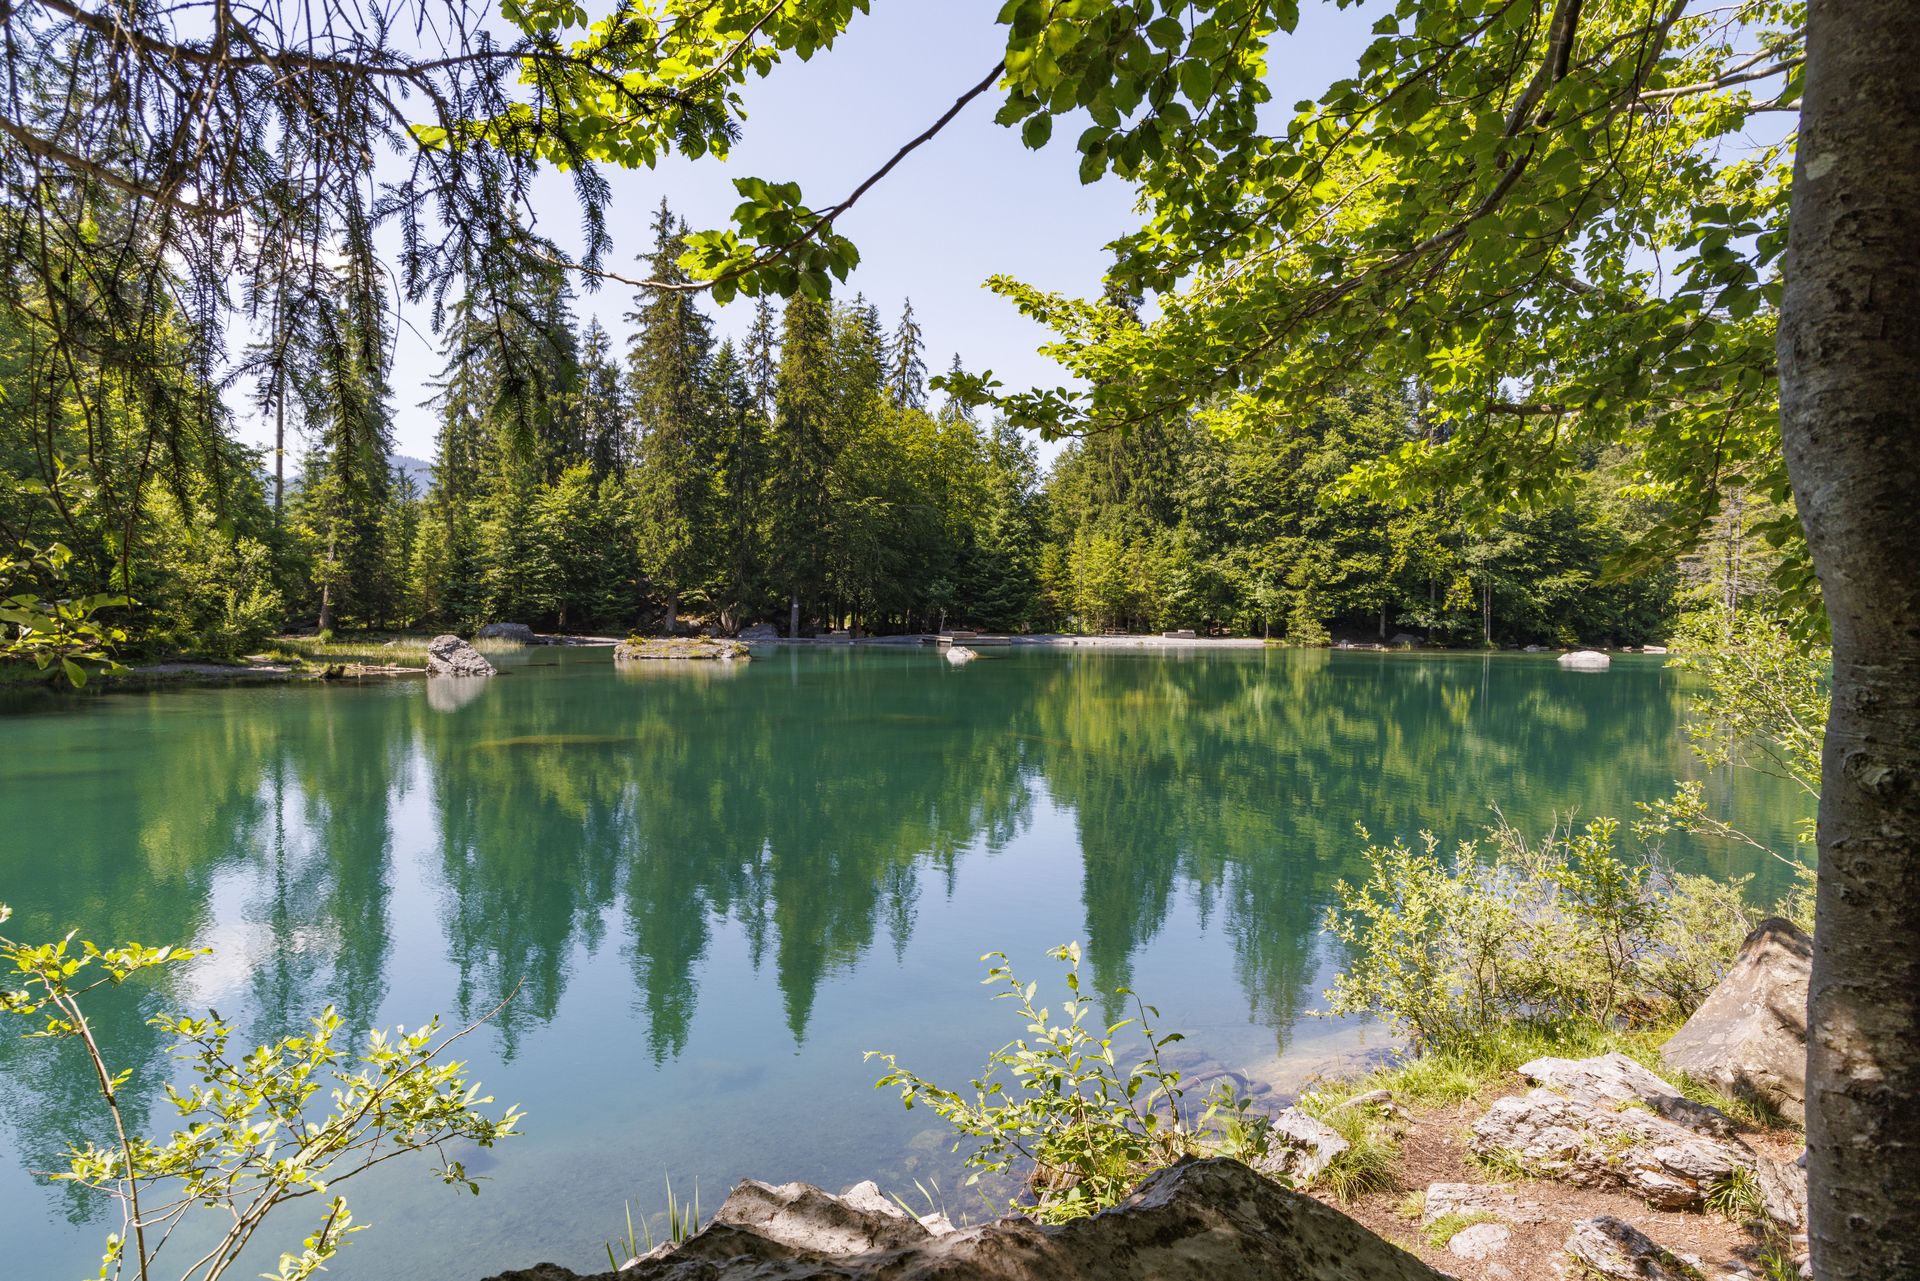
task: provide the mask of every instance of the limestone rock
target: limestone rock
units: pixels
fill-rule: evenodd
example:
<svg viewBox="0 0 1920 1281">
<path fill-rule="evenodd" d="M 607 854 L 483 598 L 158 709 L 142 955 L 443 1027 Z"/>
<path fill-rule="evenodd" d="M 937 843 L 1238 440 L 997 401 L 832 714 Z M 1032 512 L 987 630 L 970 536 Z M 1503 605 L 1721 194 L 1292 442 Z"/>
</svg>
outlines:
<svg viewBox="0 0 1920 1281">
<path fill-rule="evenodd" d="M 1587 1186 L 1628 1190 L 1660 1209 L 1699 1209 L 1714 1186 L 1740 1168 L 1753 1169 L 1756 1155 L 1739 1140 L 1701 1132 L 1659 1115 L 1636 1101 L 1612 1104 L 1603 1099 L 1570 1097 L 1540 1087 L 1523 1096 L 1499 1099 L 1475 1125 L 1468 1145 L 1480 1154 L 1510 1153 L 1532 1172 Z"/>
<path fill-rule="evenodd" d="M 1283 1176 L 1298 1184 L 1309 1183 L 1325 1171 L 1335 1158 L 1348 1149 L 1349 1143 L 1330 1127 L 1296 1107 L 1288 1107 L 1273 1116 L 1269 1122 L 1266 1153 L 1255 1165 L 1265 1174 Z"/>
<path fill-rule="evenodd" d="M 1808 1183 L 1804 1148 L 1799 1158 L 1791 1161 L 1778 1161 L 1763 1155 L 1756 1166 L 1763 1207 L 1768 1218 L 1790 1234 L 1803 1230 L 1806 1225 L 1808 1201 Z"/>
<path fill-rule="evenodd" d="M 1524 1064 L 1518 1070 L 1521 1075 L 1556 1092 L 1593 1105 L 1642 1106 L 1663 1118 L 1697 1131 L 1723 1137 L 1732 1136 L 1736 1130 L 1731 1118 L 1717 1108 L 1689 1100 L 1675 1087 L 1623 1053 L 1616 1052 L 1581 1060 L 1546 1057 Z"/>
<path fill-rule="evenodd" d="M 947 662 L 956 666 L 964 665 L 978 657 L 975 651 L 967 647 L 959 645 L 954 645 L 943 650 Z"/>
<path fill-rule="evenodd" d="M 429 642 L 427 671 L 430 677 L 443 677 L 490 676 L 496 673 L 491 663 L 468 643 L 456 635 L 444 634 L 435 637 Z"/>
<path fill-rule="evenodd" d="M 872 1196 L 861 1196 L 862 1204 L 831 1195 L 812 1185 L 797 1183 L 774 1186 L 747 1179 L 736 1186 L 715 1215 L 712 1223 L 748 1231 L 762 1239 L 795 1251 L 832 1256 L 894 1250 L 930 1239 L 930 1234 L 918 1221 L 884 1200 L 872 1184 Z M 881 1200 L 887 1208 L 873 1207 L 873 1198 Z"/>
<path fill-rule="evenodd" d="M 1539 1202 L 1519 1197 L 1510 1185 L 1489 1185 L 1462 1183 L 1432 1183 L 1424 1194 L 1421 1221 L 1423 1226 L 1447 1215 L 1457 1213 L 1462 1215 L 1491 1214 L 1508 1223 L 1534 1226 L 1547 1220 L 1546 1212 Z"/>
<path fill-rule="evenodd" d="M 1699 1267 L 1666 1250 L 1633 1226 L 1611 1216 L 1600 1216 L 1576 1222 L 1565 1246 L 1567 1257 L 1590 1276 L 1613 1281 L 1701 1281 L 1703 1274 Z"/>
<path fill-rule="evenodd" d="M 1738 959 L 1714 990 L 1662 1050 L 1663 1062 L 1731 1093 L 1761 1099 L 1794 1120 L 1804 1122 L 1807 1009 L 1812 940 L 1789 921 L 1773 917 L 1761 923 L 1743 943 Z"/>
<path fill-rule="evenodd" d="M 778 629 L 772 623 L 760 622 L 745 627 L 738 634 L 738 638 L 743 641 L 770 641 L 779 639 Z"/>
<path fill-rule="evenodd" d="M 476 639 L 500 639 L 527 645 L 535 644 L 537 639 L 531 627 L 523 623 L 511 622 L 496 622 L 483 625 L 476 634 Z"/>
<path fill-rule="evenodd" d="M 1483 1260 L 1505 1248 L 1511 1239 L 1512 1231 L 1507 1225 L 1495 1222 L 1481 1222 L 1466 1226 L 1449 1239 L 1446 1246 L 1448 1252 L 1458 1257 L 1472 1261 Z"/>
<path fill-rule="evenodd" d="M 1610 656 L 1601 652 L 1589 650 L 1581 650 L 1560 655 L 1557 662 L 1564 669 L 1582 671 L 1607 671 L 1610 667 Z"/>
<path fill-rule="evenodd" d="M 1394 648 L 1405 647 L 1418 648 L 1421 644 L 1420 638 L 1410 633 L 1401 632 L 1394 635 L 1388 643 Z"/>
<path fill-rule="evenodd" d="M 738 1206 L 732 1196 L 712 1224 L 673 1251 L 594 1281 L 985 1281 L 1240 1281 L 1255 1276 L 1290 1281 L 1445 1281 L 1444 1275 L 1330 1207 L 1281 1187 L 1235 1161 L 1215 1159 L 1184 1162 L 1148 1177 L 1120 1207 L 1055 1227 L 1016 1217 L 942 1236 L 911 1236 L 918 1224 L 864 1213 L 817 1189 L 774 1189 L 752 1184 Z M 575 1281 L 572 1273 L 544 1264 L 533 1271 L 503 1274 L 492 1281 Z M 859 1240 L 864 1232 L 903 1243 L 837 1254 L 827 1244 Z"/>
</svg>

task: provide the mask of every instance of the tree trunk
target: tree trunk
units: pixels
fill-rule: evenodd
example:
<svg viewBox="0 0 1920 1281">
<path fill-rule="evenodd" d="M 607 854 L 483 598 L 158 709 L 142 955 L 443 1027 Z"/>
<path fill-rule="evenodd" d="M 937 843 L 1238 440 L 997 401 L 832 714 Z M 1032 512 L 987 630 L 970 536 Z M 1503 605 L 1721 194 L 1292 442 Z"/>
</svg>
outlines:
<svg viewBox="0 0 1920 1281">
<path fill-rule="evenodd" d="M 790 618 L 789 639 L 798 639 L 800 628 L 800 602 L 796 592 L 790 598 Z"/>
<path fill-rule="evenodd" d="M 677 625 L 677 594 L 670 593 L 667 598 L 667 604 L 665 620 L 665 633 L 669 638 L 675 634 Z"/>
<path fill-rule="evenodd" d="M 1920 79 L 1920 5 L 1911 0 L 1813 0 L 1779 339 L 1783 440 L 1793 488 L 1832 623 L 1834 668 L 1819 814 L 1819 879 L 1810 1004 L 1807 1112 L 1812 1268 L 1819 1281 L 1873 1281 L 1920 1276 L 1920 903 L 1920 524 L 1914 509 L 1920 486 Z"/>
</svg>

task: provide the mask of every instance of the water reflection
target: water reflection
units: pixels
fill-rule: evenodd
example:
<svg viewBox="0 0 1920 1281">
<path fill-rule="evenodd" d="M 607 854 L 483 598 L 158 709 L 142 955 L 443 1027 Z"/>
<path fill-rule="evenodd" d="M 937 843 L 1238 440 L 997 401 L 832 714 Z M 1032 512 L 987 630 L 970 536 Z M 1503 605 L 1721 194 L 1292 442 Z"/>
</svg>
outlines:
<svg viewBox="0 0 1920 1281">
<path fill-rule="evenodd" d="M 613 665 L 604 652 L 541 654 L 491 680 L 114 697 L 80 712 L 11 718 L 0 771 L 0 898 L 15 904 L 21 938 L 81 929 L 95 939 L 191 940 L 218 950 L 162 991 L 102 993 L 97 1019 L 122 1064 L 151 1064 L 160 1045 L 143 1020 L 159 1006 L 217 1006 L 262 1039 L 331 1001 L 357 1026 L 378 1021 L 397 993 L 471 1019 L 520 986 L 497 1022 L 501 1060 L 526 1054 L 596 957 L 617 963 L 646 1054 L 657 1067 L 684 1055 L 704 1005 L 747 999 L 740 985 L 705 993 L 717 937 L 743 938 L 748 965 L 778 988 L 778 1040 L 805 1047 L 825 983 L 906 951 L 930 919 L 990 946 L 1021 895 L 1047 896 L 1044 944 L 1078 934 L 1102 990 L 1131 983 L 1142 960 L 1176 946 L 1221 948 L 1240 987 L 1240 1010 L 1282 1049 L 1325 978 L 1317 927 L 1335 879 L 1355 872 L 1357 820 L 1378 834 L 1465 833 L 1498 799 L 1516 822 L 1536 826 L 1565 811 L 1628 813 L 1687 768 L 1674 678 L 1651 663 L 1618 663 L 1605 680 L 1566 675 L 1547 661 L 1267 652 L 1197 655 L 998 653 L 956 671 L 930 653 L 772 652 L 749 664 Z M 0 1104 L 22 1169 L 48 1169 L 67 1140 L 92 1129 L 91 1085 L 74 1057 L 0 1038 Z M 1784 836 L 1800 812 L 1795 797 L 1754 787 L 1747 826 Z M 1010 886 L 1000 903 L 951 920 L 963 880 L 988 874 Z M 1035 823 L 1072 839 L 1028 869 Z M 1738 855 L 1681 851 L 1683 858 L 1774 876 Z M 6 1205 L 0 1224 L 36 1221 L 37 1208 Z M 763 1044 L 735 1055 L 747 1067 L 781 1051 Z M 161 1124 L 134 1089 L 132 1122 Z M 1173 920 L 1199 939 L 1161 937 Z M 426 975 L 452 972 L 450 996 Z M 0 1226 L 0 1253 L 20 1229 Z"/>
</svg>

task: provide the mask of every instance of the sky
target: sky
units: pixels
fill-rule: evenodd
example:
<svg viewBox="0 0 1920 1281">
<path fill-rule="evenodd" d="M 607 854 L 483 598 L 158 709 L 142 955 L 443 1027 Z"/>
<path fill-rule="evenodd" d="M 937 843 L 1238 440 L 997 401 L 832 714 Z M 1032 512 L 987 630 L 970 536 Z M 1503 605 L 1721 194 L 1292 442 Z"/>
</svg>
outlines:
<svg viewBox="0 0 1920 1281">
<path fill-rule="evenodd" d="M 1077 178 L 1076 128 L 1062 126 L 1048 148 L 1029 152 L 1014 131 L 992 123 L 999 97 L 991 92 L 972 102 L 939 136 L 916 151 L 836 224 L 859 247 L 863 260 L 837 294 L 863 293 L 878 306 L 889 330 L 909 296 L 926 335 L 928 366 L 939 373 L 957 352 L 971 371 L 992 370 L 1009 388 L 1061 382 L 1059 369 L 1035 351 L 1047 333 L 983 287 L 988 276 L 1004 272 L 1041 287 L 1082 296 L 1098 292 L 1108 241 L 1140 224 L 1129 185 L 1110 177 L 1084 187 Z M 615 195 L 608 218 L 615 246 L 606 266 L 625 275 L 648 246 L 648 221 L 663 195 L 694 230 L 723 226 L 737 200 L 732 181 L 744 176 L 799 183 L 814 208 L 837 202 L 997 63 L 1005 31 L 993 22 L 1002 0 L 873 0 L 873 14 L 856 16 L 842 42 L 804 64 L 791 58 L 743 90 L 748 114 L 742 138 L 725 161 L 670 159 L 654 170 L 606 171 Z M 1298 99 L 1317 97 L 1332 80 L 1352 72 L 1374 14 L 1307 0 L 1297 32 L 1277 39 L 1269 60 L 1275 128 Z M 441 361 L 433 343 L 426 304 L 399 306 L 394 372 L 395 452 L 422 459 L 433 457 L 436 421 L 426 402 Z M 572 251 L 580 249 L 577 207 L 566 179 L 549 174 L 535 195 L 539 229 Z M 624 351 L 633 296 L 629 287 L 609 283 L 596 292 L 581 291 L 575 306 L 581 322 L 596 316 Z M 754 303 L 741 298 L 719 310 L 704 302 L 721 337 L 742 335 Z M 241 435 L 259 445 L 271 436 L 264 423 L 242 420 Z"/>
</svg>

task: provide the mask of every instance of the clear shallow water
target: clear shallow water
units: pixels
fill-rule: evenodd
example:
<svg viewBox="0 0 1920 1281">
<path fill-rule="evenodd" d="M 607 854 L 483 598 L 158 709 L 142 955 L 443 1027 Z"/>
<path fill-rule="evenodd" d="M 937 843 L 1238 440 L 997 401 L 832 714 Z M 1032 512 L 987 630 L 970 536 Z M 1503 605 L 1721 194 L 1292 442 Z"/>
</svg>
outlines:
<svg viewBox="0 0 1920 1281">
<path fill-rule="evenodd" d="M 952 1210 L 971 1210 L 937 1120 L 874 1091 L 863 1049 L 888 1048 L 921 1073 L 958 1084 L 1018 1028 L 979 985 L 981 952 L 1000 948 L 1043 981 L 1047 946 L 1079 938 L 1101 988 L 1134 985 L 1207 1055 L 1267 1072 L 1380 1038 L 1376 1030 L 1307 1017 L 1338 958 L 1316 931 L 1335 878 L 1357 872 L 1356 820 L 1380 838 L 1430 828 L 1450 839 L 1487 822 L 1489 802 L 1536 831 L 1557 813 L 1622 814 L 1694 771 L 1680 728 L 1685 692 L 1657 658 L 1618 658 L 1609 674 L 1562 673 L 1549 656 L 1417 656 L 1287 651 L 998 651 L 956 671 L 931 651 L 779 650 L 741 669 L 663 664 L 616 674 L 607 651 L 531 651 L 493 682 L 228 689 L 116 696 L 0 717 L 0 898 L 16 907 L 10 934 L 193 943 L 216 950 L 155 988 L 106 994 L 97 1021 L 119 1064 L 156 1058 L 150 1012 L 211 1005 L 262 1040 L 332 1001 L 357 1026 L 478 1016 L 520 982 L 510 1007 L 462 1047 L 487 1090 L 527 1109 L 526 1135 L 468 1164 L 487 1179 L 477 1200 L 414 1169 L 347 1185 L 364 1232 L 329 1276 L 463 1281 L 545 1259 L 585 1268 L 634 1209 L 664 1208 L 663 1176 L 712 1207 L 739 1176 L 838 1185 L 873 1176 L 897 1191 L 937 1178 Z M 70 1138 L 102 1135 L 89 1078 L 62 1048 L 0 1036 L 0 1274 L 27 1279 L 91 1274 L 109 1224 L 98 1205 L 36 1179 Z M 1743 777 L 1740 820 L 1783 841 L 1800 811 L 1795 798 Z M 1776 871 L 1732 851 L 1672 849 L 1683 867 L 1759 875 L 1762 895 L 1784 890 Z M 148 1102 L 133 1118 L 157 1131 L 171 1112 Z M 309 1228 L 296 1215 L 273 1238 L 289 1242 Z"/>
</svg>

